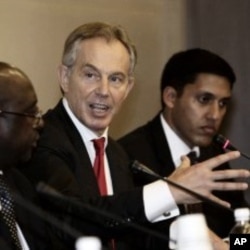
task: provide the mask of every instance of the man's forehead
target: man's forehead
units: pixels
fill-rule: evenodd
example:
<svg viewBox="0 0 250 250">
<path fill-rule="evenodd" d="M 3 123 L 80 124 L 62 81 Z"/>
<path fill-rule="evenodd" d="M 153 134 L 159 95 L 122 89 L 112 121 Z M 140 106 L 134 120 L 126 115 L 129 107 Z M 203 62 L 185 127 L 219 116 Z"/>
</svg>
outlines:
<svg viewBox="0 0 250 250">
<path fill-rule="evenodd" d="M 200 82 L 198 81 L 193 83 L 185 85 L 183 93 L 194 95 L 209 95 L 219 99 L 224 98 L 230 98 L 232 94 L 232 90 L 230 86 L 229 82 L 225 81 L 221 82 L 216 82 L 212 83 L 208 82 Z"/>
</svg>

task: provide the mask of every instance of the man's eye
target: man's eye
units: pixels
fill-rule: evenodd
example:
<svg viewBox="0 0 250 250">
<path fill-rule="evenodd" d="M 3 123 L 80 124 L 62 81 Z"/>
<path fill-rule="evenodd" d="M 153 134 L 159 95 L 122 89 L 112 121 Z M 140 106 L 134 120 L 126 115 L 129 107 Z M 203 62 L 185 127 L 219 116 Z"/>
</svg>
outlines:
<svg viewBox="0 0 250 250">
<path fill-rule="evenodd" d="M 94 76 L 94 74 L 92 73 L 85 73 L 85 76 L 89 78 L 95 77 Z"/>
<path fill-rule="evenodd" d="M 113 76 L 109 79 L 113 82 L 121 82 L 121 78 L 116 76 Z"/>
<path fill-rule="evenodd" d="M 88 80 L 93 80 L 98 81 L 100 78 L 98 73 L 92 72 L 84 72 L 84 78 Z"/>
<path fill-rule="evenodd" d="M 227 100 L 223 101 L 221 101 L 220 100 L 219 105 L 221 108 L 226 107 L 229 105 L 229 101 Z"/>
<path fill-rule="evenodd" d="M 35 107 L 32 107 L 24 111 L 24 113 L 30 114 L 34 114 L 38 113 L 39 109 L 37 106 L 33 106 Z"/>
<path fill-rule="evenodd" d="M 111 82 L 117 84 L 121 84 L 125 82 L 125 77 L 118 75 L 113 75 L 115 76 L 111 76 L 110 79 Z"/>
<path fill-rule="evenodd" d="M 200 103 L 208 103 L 211 99 L 211 97 L 207 96 L 200 96 L 198 99 Z"/>
</svg>

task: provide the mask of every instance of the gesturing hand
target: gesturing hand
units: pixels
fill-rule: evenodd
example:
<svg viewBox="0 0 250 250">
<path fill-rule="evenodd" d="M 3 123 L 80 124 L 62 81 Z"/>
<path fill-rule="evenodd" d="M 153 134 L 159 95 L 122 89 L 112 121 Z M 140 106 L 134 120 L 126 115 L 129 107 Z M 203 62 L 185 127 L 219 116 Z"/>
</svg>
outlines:
<svg viewBox="0 0 250 250">
<path fill-rule="evenodd" d="M 240 152 L 236 151 L 231 151 L 212 158 L 203 162 L 190 166 L 190 162 L 188 157 L 184 156 L 182 158 L 182 164 L 167 178 L 206 197 L 225 206 L 231 206 L 228 202 L 220 199 L 211 193 L 214 190 L 226 191 L 231 190 L 244 190 L 248 188 L 248 184 L 244 182 L 240 182 L 224 181 L 226 180 L 236 178 L 246 178 L 250 177 L 250 173 L 249 170 L 241 169 L 232 169 L 213 171 L 213 169 L 222 164 L 229 161 L 237 158 L 240 156 Z M 170 189 L 177 203 L 181 204 L 188 203 L 197 203 L 198 200 L 190 195 L 170 185 Z"/>
</svg>

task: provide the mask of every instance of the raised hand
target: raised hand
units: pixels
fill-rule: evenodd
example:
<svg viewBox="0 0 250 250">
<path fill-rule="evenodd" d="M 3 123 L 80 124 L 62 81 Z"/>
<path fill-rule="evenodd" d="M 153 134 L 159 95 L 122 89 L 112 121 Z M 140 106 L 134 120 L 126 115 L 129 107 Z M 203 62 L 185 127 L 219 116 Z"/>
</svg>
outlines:
<svg viewBox="0 0 250 250">
<path fill-rule="evenodd" d="M 245 190 L 248 188 L 248 184 L 244 182 L 235 181 L 235 182 L 225 180 L 237 178 L 250 178 L 250 171 L 245 169 L 234 169 L 213 171 L 216 167 L 224 163 L 237 158 L 240 156 L 240 152 L 236 151 L 231 151 L 212 158 L 203 162 L 190 166 L 190 162 L 187 156 L 182 156 L 182 164 L 167 178 L 206 197 L 225 206 L 231 206 L 228 202 L 222 200 L 212 194 L 213 189 L 214 190 L 226 191 L 231 190 Z M 170 189 L 177 203 L 182 204 L 187 203 L 197 203 L 198 199 L 170 185 Z"/>
</svg>

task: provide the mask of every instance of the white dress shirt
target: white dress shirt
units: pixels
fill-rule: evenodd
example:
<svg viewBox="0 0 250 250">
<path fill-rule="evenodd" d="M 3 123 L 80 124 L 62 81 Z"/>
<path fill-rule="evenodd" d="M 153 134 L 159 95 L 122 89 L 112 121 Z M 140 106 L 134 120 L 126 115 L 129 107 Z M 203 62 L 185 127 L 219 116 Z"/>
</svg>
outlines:
<svg viewBox="0 0 250 250">
<path fill-rule="evenodd" d="M 196 151 L 198 157 L 200 155 L 200 151 L 198 146 L 191 148 L 185 143 L 183 141 L 174 131 L 168 124 L 164 118 L 162 114 L 160 116 L 161 122 L 164 132 L 167 141 L 170 149 L 171 156 L 175 165 L 175 167 L 178 167 L 181 163 L 181 156 L 186 155 L 191 151 Z"/>
</svg>

